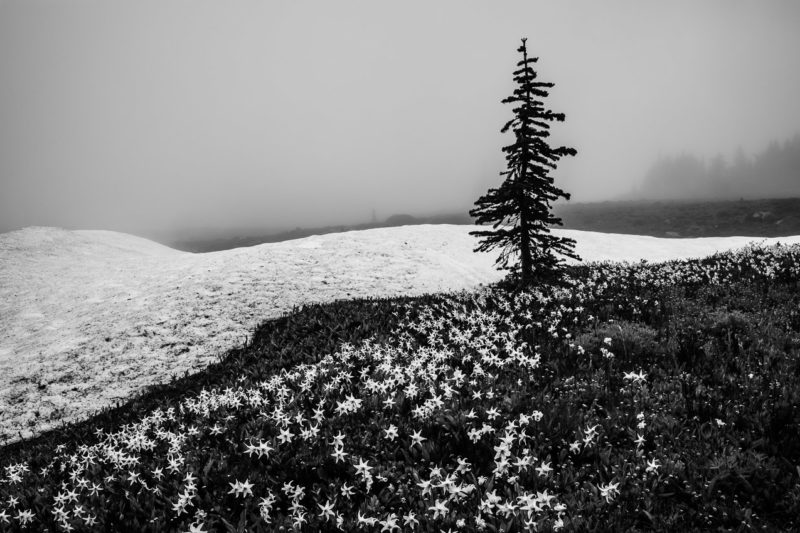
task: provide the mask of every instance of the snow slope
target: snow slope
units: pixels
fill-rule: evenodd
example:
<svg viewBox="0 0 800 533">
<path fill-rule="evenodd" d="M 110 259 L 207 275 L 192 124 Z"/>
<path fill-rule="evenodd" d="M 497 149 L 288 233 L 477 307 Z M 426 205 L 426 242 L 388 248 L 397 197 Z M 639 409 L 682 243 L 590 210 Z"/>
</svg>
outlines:
<svg viewBox="0 0 800 533">
<path fill-rule="evenodd" d="M 32 435 L 66 421 L 83 418 L 154 383 L 168 381 L 172 375 L 199 370 L 228 349 L 242 343 L 258 323 L 285 313 L 295 305 L 369 296 L 409 295 L 471 288 L 501 279 L 493 264 L 495 254 L 475 254 L 471 226 L 422 225 L 349 232 L 203 254 L 184 253 L 135 236 L 107 231 L 70 231 L 53 228 L 29 228 L 0 235 L 0 440 Z M 585 260 L 661 260 L 705 256 L 716 251 L 742 247 L 753 238 L 666 239 L 563 230 L 555 232 L 577 239 L 577 250 Z M 768 244 L 800 242 L 800 236 L 777 239 L 760 239 Z"/>
</svg>

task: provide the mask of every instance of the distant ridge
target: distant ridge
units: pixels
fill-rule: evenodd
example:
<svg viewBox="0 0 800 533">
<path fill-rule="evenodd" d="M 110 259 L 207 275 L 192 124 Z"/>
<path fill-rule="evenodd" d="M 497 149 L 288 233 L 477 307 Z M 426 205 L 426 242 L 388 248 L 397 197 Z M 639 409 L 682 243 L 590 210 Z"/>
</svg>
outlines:
<svg viewBox="0 0 800 533">
<path fill-rule="evenodd" d="M 565 229 L 673 238 L 745 236 L 754 237 L 775 237 L 800 235 L 800 198 L 726 201 L 658 200 L 629 200 L 583 203 L 568 202 L 555 207 L 555 214 L 563 219 Z M 183 239 L 168 243 L 170 247 L 189 252 L 208 252 L 292 240 L 311 236 L 349 231 L 423 224 L 441 224 L 472 225 L 473 221 L 466 212 L 426 216 L 415 216 L 407 214 L 394 214 L 382 222 L 295 229 L 281 232 L 202 239 Z"/>
<path fill-rule="evenodd" d="M 472 220 L 467 213 L 460 214 L 455 213 L 430 216 L 414 216 L 406 214 L 398 214 L 390 216 L 383 222 L 328 226 L 313 228 L 297 228 L 287 231 L 248 236 L 218 237 L 207 239 L 182 239 L 169 243 L 169 246 L 182 251 L 200 253 L 225 250 L 262 244 L 288 241 L 316 235 L 381 228 L 396 227 L 408 225 L 435 224 L 452 224 L 459 225 L 472 224 Z"/>
</svg>

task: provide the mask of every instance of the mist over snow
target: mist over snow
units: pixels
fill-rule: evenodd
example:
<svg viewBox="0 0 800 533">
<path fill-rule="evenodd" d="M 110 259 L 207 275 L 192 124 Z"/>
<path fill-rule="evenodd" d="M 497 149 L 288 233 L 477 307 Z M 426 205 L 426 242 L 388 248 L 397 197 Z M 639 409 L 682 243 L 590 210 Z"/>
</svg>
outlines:
<svg viewBox="0 0 800 533">
<path fill-rule="evenodd" d="M 302 304 L 363 297 L 383 297 L 469 289 L 499 280 L 502 274 L 493 267 L 495 255 L 472 253 L 477 240 L 467 233 L 475 227 L 454 225 L 421 225 L 346 232 L 204 254 L 181 252 L 129 234 L 104 231 L 73 231 L 38 226 L 0 235 L 0 388 L 0 439 L 33 435 L 65 421 L 77 420 L 133 395 L 149 385 L 169 381 L 172 376 L 201 369 L 229 349 L 241 344 L 259 323 L 281 315 Z M 767 243 L 800 243 L 800 237 L 757 239 L 745 237 L 672 239 L 563 230 L 553 232 L 577 239 L 577 251 L 585 261 L 605 260 L 656 261 L 705 256 L 718 251 L 739 248 L 752 241 Z"/>
</svg>

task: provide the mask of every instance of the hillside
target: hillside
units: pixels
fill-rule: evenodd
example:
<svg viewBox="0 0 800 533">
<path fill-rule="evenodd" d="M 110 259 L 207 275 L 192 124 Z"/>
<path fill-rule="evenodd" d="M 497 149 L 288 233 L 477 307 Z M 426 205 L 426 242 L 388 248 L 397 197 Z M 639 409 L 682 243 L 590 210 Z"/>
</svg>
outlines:
<svg viewBox="0 0 800 533">
<path fill-rule="evenodd" d="M 153 390 L 119 408 L 35 440 L 0 448 L 0 530 L 179 531 L 552 531 L 796 531 L 800 524 L 800 318 L 797 288 L 800 281 L 800 246 L 747 249 L 703 259 L 659 264 L 610 264 L 569 267 L 564 288 L 541 288 L 512 294 L 495 286 L 465 293 L 385 300 L 352 300 L 312 306 L 260 326 L 247 345 L 231 351 L 208 369 Z"/>
<path fill-rule="evenodd" d="M 613 233 L 628 233 L 672 238 L 741 236 L 764 237 L 776 237 L 800 234 L 800 198 L 784 199 L 728 201 L 639 201 L 563 204 L 556 211 L 563 219 L 565 228 Z"/>
<path fill-rule="evenodd" d="M 0 235 L 0 360 L 0 437 L 12 439 L 35 434 L 64 421 L 76 420 L 130 397 L 145 387 L 207 366 L 220 354 L 244 342 L 260 322 L 286 314 L 297 306 L 343 299 L 417 295 L 430 292 L 470 289 L 500 280 L 490 255 L 472 253 L 476 240 L 468 234 L 471 226 L 421 225 L 332 234 L 207 254 L 183 253 L 137 237 L 119 233 L 32 228 Z M 705 256 L 718 251 L 744 246 L 750 238 L 722 238 L 676 240 L 630 235 L 626 236 L 564 230 L 559 233 L 577 239 L 577 250 L 586 261 L 610 260 L 655 261 Z M 800 242 L 798 236 L 782 242 Z"/>
</svg>

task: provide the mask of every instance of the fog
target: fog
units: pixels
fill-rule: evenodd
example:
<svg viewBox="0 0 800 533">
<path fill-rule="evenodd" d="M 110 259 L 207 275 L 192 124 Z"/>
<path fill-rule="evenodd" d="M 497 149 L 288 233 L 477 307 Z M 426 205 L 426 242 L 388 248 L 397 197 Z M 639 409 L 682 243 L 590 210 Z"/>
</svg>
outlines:
<svg viewBox="0 0 800 533">
<path fill-rule="evenodd" d="M 794 1 L 566 2 L 403 1 L 166 1 L 0 1 L 0 232 L 34 224 L 145 233 L 253 228 L 272 229 L 355 223 L 399 213 L 426 214 L 465 210 L 489 187 L 499 185 L 504 163 L 501 147 L 512 140 L 498 131 L 511 116 L 511 106 L 499 102 L 510 93 L 520 38 L 525 36 L 542 80 L 556 83 L 546 104 L 568 118 L 554 127 L 552 141 L 577 148 L 579 156 L 563 160 L 554 177 L 579 202 L 621 198 L 637 188 L 657 158 L 687 152 L 706 159 L 719 154 L 755 154 L 800 132 L 800 3 Z"/>
</svg>

